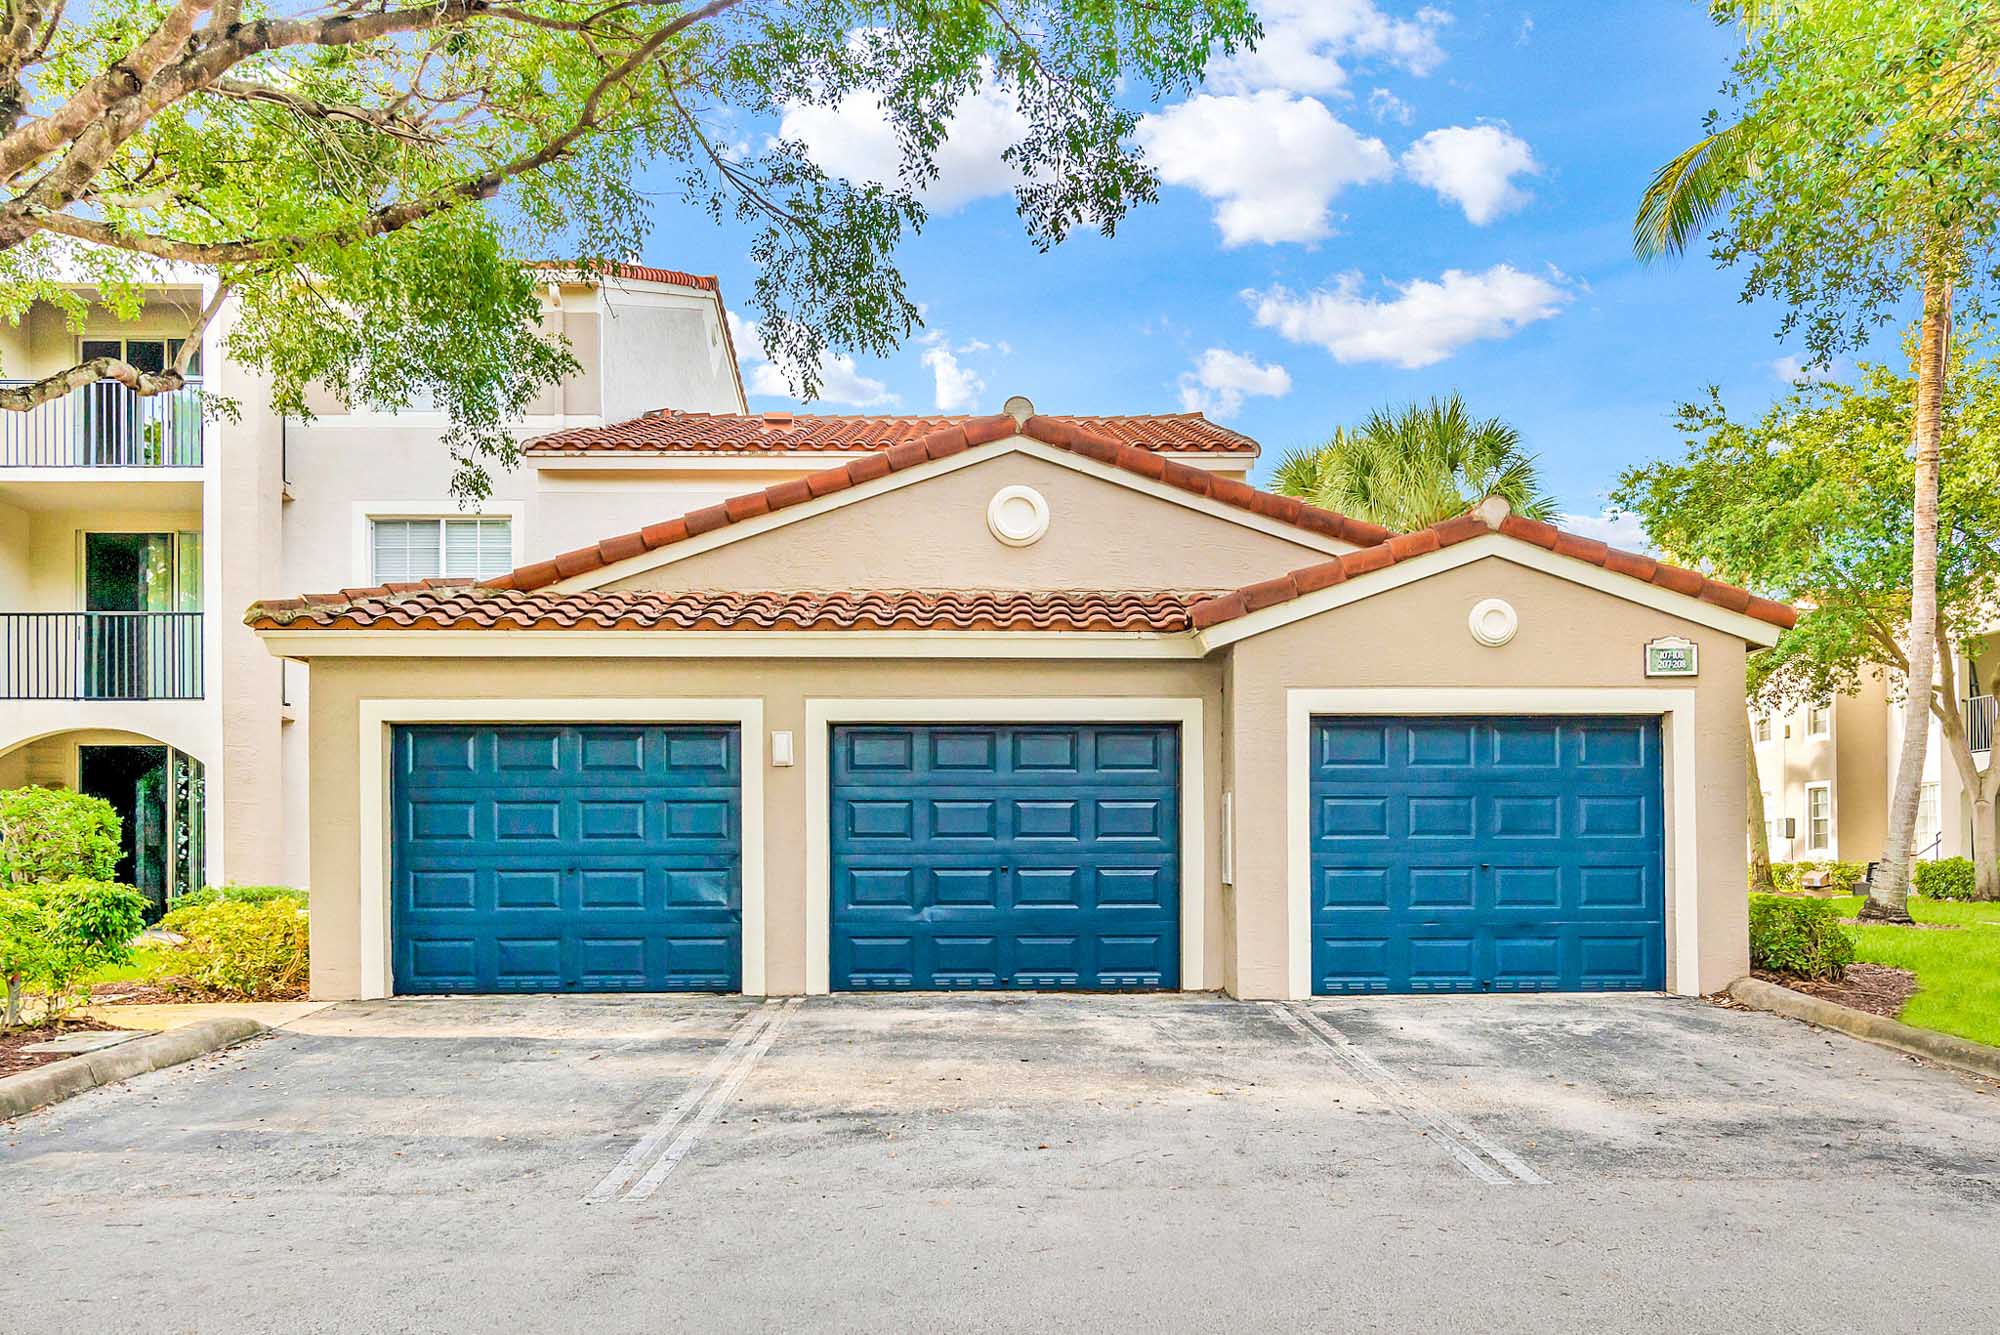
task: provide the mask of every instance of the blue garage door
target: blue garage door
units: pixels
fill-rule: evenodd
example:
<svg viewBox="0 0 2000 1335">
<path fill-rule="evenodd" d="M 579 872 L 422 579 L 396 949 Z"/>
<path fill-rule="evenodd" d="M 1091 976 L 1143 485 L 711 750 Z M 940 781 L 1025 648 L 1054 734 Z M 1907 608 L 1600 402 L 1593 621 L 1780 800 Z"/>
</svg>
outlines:
<svg viewBox="0 0 2000 1335">
<path fill-rule="evenodd" d="M 1664 888 L 1660 738 L 1656 718 L 1319 718 L 1314 720 L 1311 775 L 1312 967 L 1315 993 L 1660 989 L 1664 984 Z"/>
<path fill-rule="evenodd" d="M 899 726 L 836 726 L 832 736 L 831 986 L 836 989 L 981 988 L 1173 988 L 1179 983 L 1179 766 L 1177 729 L 1151 725 Z"/>
<path fill-rule="evenodd" d="M 392 943 L 397 993 L 724 990 L 740 988 L 741 890 L 739 740 L 735 726 L 509 726 L 406 726 L 395 733 Z"/>
</svg>

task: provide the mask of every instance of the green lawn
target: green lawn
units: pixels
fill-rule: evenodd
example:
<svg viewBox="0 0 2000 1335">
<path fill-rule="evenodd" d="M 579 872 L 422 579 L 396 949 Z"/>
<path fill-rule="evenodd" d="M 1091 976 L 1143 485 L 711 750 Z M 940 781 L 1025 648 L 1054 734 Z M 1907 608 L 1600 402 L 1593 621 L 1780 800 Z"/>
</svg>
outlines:
<svg viewBox="0 0 2000 1335">
<path fill-rule="evenodd" d="M 2000 904 L 1936 901 L 1914 898 L 1909 901 L 1912 915 L 1918 922 L 1960 924 L 1958 931 L 1929 931 L 1881 925 L 1853 926 L 1858 960 L 1913 970 L 1920 989 L 1907 1003 L 1900 1017 L 1905 1023 L 2000 1046 Z M 1863 901 L 1851 896 L 1832 900 L 1845 917 L 1852 917 Z"/>
</svg>

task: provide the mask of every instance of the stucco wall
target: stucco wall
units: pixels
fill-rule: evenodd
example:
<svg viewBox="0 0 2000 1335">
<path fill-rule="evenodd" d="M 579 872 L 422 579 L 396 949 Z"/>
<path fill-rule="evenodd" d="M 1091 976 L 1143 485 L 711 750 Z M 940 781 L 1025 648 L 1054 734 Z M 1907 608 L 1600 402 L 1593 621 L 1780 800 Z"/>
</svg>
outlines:
<svg viewBox="0 0 2000 1335">
<path fill-rule="evenodd" d="M 1230 772 L 1236 817 L 1235 881 L 1231 905 L 1236 944 L 1232 988 L 1247 997 L 1284 996 L 1288 985 L 1286 691 L 1296 688 L 1391 687 L 1600 687 L 1686 689 L 1686 679 L 1650 683 L 1643 673 L 1643 644 L 1658 635 L 1683 634 L 1701 646 L 1694 744 L 1698 768 L 1695 817 L 1700 838 L 1700 989 L 1718 990 L 1747 971 L 1744 862 L 1743 641 L 1541 572 L 1491 557 L 1239 642 L 1228 678 Z M 1487 597 L 1505 598 L 1519 613 L 1520 631 L 1508 645 L 1489 649 L 1470 638 L 1466 619 L 1474 602 Z M 1668 914 L 1668 987 L 1677 988 L 1671 891 Z"/>
<path fill-rule="evenodd" d="M 314 666 L 310 710 L 312 837 L 313 995 L 351 998 L 360 989 L 359 788 L 359 704 L 365 698 L 523 699 L 724 698 L 762 697 L 766 732 L 791 731 L 803 754 L 806 698 L 1131 697 L 1193 697 L 1203 700 L 1207 755 L 1216 756 L 1222 710 L 1219 663 L 916 661 L 667 661 L 637 659 L 481 661 L 475 671 L 449 660 L 322 659 Z M 767 754 L 744 759 L 764 766 L 767 990 L 796 993 L 805 986 L 805 803 L 823 798 L 807 793 L 805 766 L 771 767 Z M 1205 865 L 1184 864 L 1183 894 L 1204 894 L 1208 905 L 1205 955 L 1209 977 L 1185 982 L 1189 988 L 1220 985 L 1219 852 L 1211 835 Z M 1219 763 L 1206 766 L 1209 812 L 1220 808 Z"/>
<path fill-rule="evenodd" d="M 1327 559 L 1325 552 L 1025 454 L 1007 454 L 628 577 L 606 587 L 648 589 L 956 588 L 1231 589 Z M 987 527 L 987 507 L 996 490 L 1009 485 L 1032 486 L 1046 498 L 1052 517 L 1047 535 L 1029 547 L 1009 547 L 994 537 Z"/>
</svg>

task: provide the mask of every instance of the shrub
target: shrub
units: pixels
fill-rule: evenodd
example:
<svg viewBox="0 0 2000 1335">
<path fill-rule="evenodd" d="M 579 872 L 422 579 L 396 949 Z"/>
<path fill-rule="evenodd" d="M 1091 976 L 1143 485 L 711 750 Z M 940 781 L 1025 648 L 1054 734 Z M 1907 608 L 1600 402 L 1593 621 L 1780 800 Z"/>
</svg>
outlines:
<svg viewBox="0 0 2000 1335">
<path fill-rule="evenodd" d="M 1916 863 L 1912 877 L 1914 893 L 1926 898 L 1940 900 L 1971 900 L 1975 898 L 1975 866 L 1971 860 L 1959 857 Z"/>
<path fill-rule="evenodd" d="M 1830 888 L 1840 894 L 1856 893 L 1867 873 L 1866 863 L 1838 861 L 1814 862 L 1772 863 L 1773 886 L 1781 892 L 1798 892 L 1802 887 L 1802 878 L 1807 874 L 1824 872 L 1830 876 Z"/>
<path fill-rule="evenodd" d="M 1753 895 L 1749 903 L 1751 967 L 1784 975 L 1812 979 L 1838 979 L 1855 957 L 1854 941 L 1839 921 L 1839 911 L 1830 901 Z"/>
<path fill-rule="evenodd" d="M 309 973 L 309 929 L 303 901 L 286 895 L 252 903 L 224 898 L 208 903 L 178 905 L 162 919 L 161 927 L 185 939 L 174 946 L 170 971 L 191 989 L 253 999 L 295 994 L 305 988 Z"/>
<path fill-rule="evenodd" d="M 169 907 L 175 909 L 186 907 L 199 907 L 222 902 L 253 903 L 265 903 L 280 900 L 294 901 L 303 906 L 309 897 L 304 889 L 281 886 L 228 885 L 221 887 L 207 886 L 174 898 Z"/>
<path fill-rule="evenodd" d="M 132 887 L 97 880 L 69 880 L 0 887 L 0 970 L 6 981 L 5 1025 L 20 1023 L 20 999 L 24 987 L 32 986 L 46 994 L 39 1021 L 46 1024 L 62 1017 L 88 992 L 82 982 L 91 970 L 129 960 L 131 943 L 143 927 L 146 899 Z"/>
<path fill-rule="evenodd" d="M 105 800 L 70 791 L 31 786 L 0 792 L 0 886 L 79 881 L 109 882 L 115 874 L 120 854 L 121 822 L 113 807 Z"/>
</svg>

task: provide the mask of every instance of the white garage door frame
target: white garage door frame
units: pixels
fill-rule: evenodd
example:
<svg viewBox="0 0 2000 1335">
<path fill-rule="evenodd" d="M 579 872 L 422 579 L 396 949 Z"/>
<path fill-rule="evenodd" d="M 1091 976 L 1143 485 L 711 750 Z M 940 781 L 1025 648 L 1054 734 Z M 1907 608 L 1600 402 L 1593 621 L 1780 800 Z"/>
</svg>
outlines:
<svg viewBox="0 0 2000 1335">
<path fill-rule="evenodd" d="M 738 726 L 741 824 L 741 994 L 758 997 L 765 993 L 764 740 L 762 699 L 368 699 L 359 700 L 359 855 L 361 997 L 374 1000 L 391 996 L 391 863 L 393 726 L 412 724 L 733 724 Z"/>
<path fill-rule="evenodd" d="M 1205 989 L 1205 936 L 1208 869 L 1206 843 L 1203 702 L 1199 697 L 912 699 L 810 698 L 806 700 L 805 778 L 807 879 L 806 884 L 806 993 L 816 995 L 830 992 L 831 847 L 830 842 L 831 778 L 830 735 L 835 724 L 978 723 L 1002 725 L 1048 723 L 1150 723 L 1179 725 L 1181 831 L 1180 948 L 1181 990 Z"/>
<path fill-rule="evenodd" d="M 1301 1000 L 1311 998 L 1311 915 L 1310 798 L 1311 720 L 1316 716 L 1366 715 L 1501 716 L 1621 715 L 1658 717 L 1661 725 L 1666 840 L 1665 861 L 1673 935 L 1671 991 L 1684 995 L 1699 995 L 1698 871 L 1696 809 L 1695 690 L 1684 688 L 1439 688 L 1289 688 L 1286 729 L 1288 996 Z"/>
</svg>

